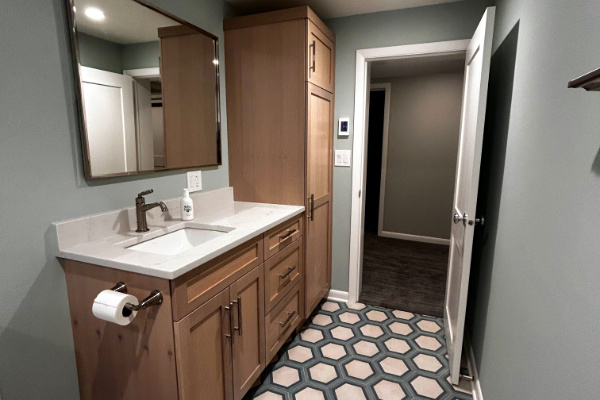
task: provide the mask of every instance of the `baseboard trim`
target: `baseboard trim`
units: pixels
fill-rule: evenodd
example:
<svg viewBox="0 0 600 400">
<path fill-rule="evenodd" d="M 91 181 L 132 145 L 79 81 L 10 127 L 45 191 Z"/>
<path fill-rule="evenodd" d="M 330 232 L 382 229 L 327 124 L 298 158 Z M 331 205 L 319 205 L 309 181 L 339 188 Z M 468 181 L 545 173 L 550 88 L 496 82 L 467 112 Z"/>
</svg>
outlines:
<svg viewBox="0 0 600 400">
<path fill-rule="evenodd" d="M 439 238 L 406 234 L 394 232 L 384 231 L 380 231 L 378 236 L 405 240 L 436 244 L 447 245 L 451 244 L 449 239 Z"/>
<path fill-rule="evenodd" d="M 349 294 L 347 291 L 343 291 L 335 290 L 331 289 L 328 294 L 328 295 L 327 299 L 333 301 L 342 302 L 347 303 L 349 298 Z"/>
<path fill-rule="evenodd" d="M 484 400 L 481 387 L 477 369 L 474 356 L 472 345 L 470 338 L 465 335 L 464 343 L 466 348 L 468 366 L 473 378 L 472 385 L 472 392 L 473 400 Z"/>
</svg>

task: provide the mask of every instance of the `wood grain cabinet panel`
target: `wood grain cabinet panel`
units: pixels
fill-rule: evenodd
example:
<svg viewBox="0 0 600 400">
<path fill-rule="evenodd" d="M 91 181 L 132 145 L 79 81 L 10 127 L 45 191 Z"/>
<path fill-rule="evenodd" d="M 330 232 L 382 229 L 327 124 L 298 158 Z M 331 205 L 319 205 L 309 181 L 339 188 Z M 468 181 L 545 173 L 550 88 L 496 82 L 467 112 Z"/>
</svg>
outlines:
<svg viewBox="0 0 600 400">
<path fill-rule="evenodd" d="M 302 272 L 304 268 L 303 255 L 303 240 L 300 238 L 284 250 L 265 262 L 265 304 L 266 312 L 269 312 L 292 288 L 303 277 Z"/>
<path fill-rule="evenodd" d="M 335 48 L 334 44 L 312 21 L 308 20 L 308 26 L 307 30 L 308 36 L 307 41 L 308 81 L 331 93 L 334 91 L 334 76 Z"/>
<path fill-rule="evenodd" d="M 302 295 L 301 291 L 302 287 L 301 282 L 298 283 L 281 301 L 268 315 L 265 322 L 266 328 L 266 359 L 268 363 L 271 360 L 287 339 L 302 320 Z"/>
<path fill-rule="evenodd" d="M 241 245 L 219 257 L 187 273 L 171 282 L 173 297 L 173 314 L 175 321 L 179 320 L 245 274 L 263 262 L 263 243 L 262 236 Z"/>
<path fill-rule="evenodd" d="M 166 160 L 167 168 L 173 169 L 197 166 L 217 165 L 221 163 L 218 145 L 217 107 L 215 94 L 216 74 L 214 63 L 205 61 L 214 59 L 215 46 L 214 39 L 185 26 L 158 28 L 158 34 L 161 39 L 161 76 L 162 80 Z"/>
<path fill-rule="evenodd" d="M 64 259 L 63 264 L 66 277 L 76 360 L 78 372 L 80 396 L 81 400 L 124 400 L 154 399 L 177 400 L 177 377 L 175 361 L 175 345 L 173 337 L 173 325 L 171 317 L 171 301 L 168 280 L 107 268 Z M 112 287 L 119 281 L 126 283 L 128 292 L 140 299 L 145 298 L 153 290 L 159 290 L 163 295 L 163 305 L 148 308 L 139 312 L 131 324 L 124 327 L 98 319 L 92 313 L 91 307 L 97 294 Z"/>
<path fill-rule="evenodd" d="M 267 260 L 291 244 L 302 235 L 303 229 L 303 219 L 301 216 L 300 218 L 285 222 L 285 223 L 276 227 L 264 234 L 264 259 Z"/>
<path fill-rule="evenodd" d="M 331 210 L 332 188 L 332 177 L 331 172 L 333 161 L 333 136 L 331 132 L 333 127 L 333 95 L 324 90 L 309 83 L 307 83 L 307 108 L 308 112 L 307 145 L 307 196 L 309 200 L 305 231 L 306 249 L 305 284 L 305 318 L 309 315 L 331 287 L 331 236 L 332 214 Z"/>
<path fill-rule="evenodd" d="M 261 265 L 250 272 L 230 286 L 230 299 L 233 324 L 232 346 L 233 350 L 233 388 L 235 400 L 241 400 L 252 385 L 259 377 L 265 365 L 264 338 L 264 273 Z"/>
<path fill-rule="evenodd" d="M 229 288 L 227 288 L 180 321 L 175 323 L 175 339 L 177 351 L 177 372 L 179 384 L 180 400 L 233 400 L 232 371 L 232 355 L 231 344 L 232 336 Z M 149 398 L 160 398 L 155 395 Z"/>
</svg>

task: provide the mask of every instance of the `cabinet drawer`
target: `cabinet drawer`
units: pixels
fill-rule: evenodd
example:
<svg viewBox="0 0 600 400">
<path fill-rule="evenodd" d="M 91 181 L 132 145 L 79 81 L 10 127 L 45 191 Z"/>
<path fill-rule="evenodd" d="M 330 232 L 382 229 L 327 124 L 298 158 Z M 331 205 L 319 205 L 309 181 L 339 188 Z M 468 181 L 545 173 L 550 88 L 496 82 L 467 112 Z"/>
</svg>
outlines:
<svg viewBox="0 0 600 400">
<path fill-rule="evenodd" d="M 302 283 L 300 280 L 296 285 L 267 316 L 265 321 L 266 329 L 266 361 L 269 362 L 285 342 L 286 338 L 290 336 L 292 332 L 301 321 L 302 305 Z"/>
<path fill-rule="evenodd" d="M 290 292 L 295 284 L 300 281 L 303 274 L 303 256 L 302 236 L 284 250 L 280 252 L 265 262 L 265 308 L 267 313 L 288 293 Z"/>
<path fill-rule="evenodd" d="M 263 239 L 259 237 L 249 241 L 172 281 L 171 282 L 173 313 L 173 318 L 176 322 L 224 289 L 251 270 L 263 262 Z"/>
<path fill-rule="evenodd" d="M 266 260 L 288 246 L 302 235 L 303 225 L 301 216 L 296 219 L 286 222 L 270 230 L 264 234 L 264 258 Z"/>
<path fill-rule="evenodd" d="M 306 59 L 308 62 L 308 81 L 321 88 L 333 94 L 334 86 L 334 61 L 335 57 L 334 53 L 335 45 L 310 19 L 308 22 L 307 55 Z"/>
</svg>

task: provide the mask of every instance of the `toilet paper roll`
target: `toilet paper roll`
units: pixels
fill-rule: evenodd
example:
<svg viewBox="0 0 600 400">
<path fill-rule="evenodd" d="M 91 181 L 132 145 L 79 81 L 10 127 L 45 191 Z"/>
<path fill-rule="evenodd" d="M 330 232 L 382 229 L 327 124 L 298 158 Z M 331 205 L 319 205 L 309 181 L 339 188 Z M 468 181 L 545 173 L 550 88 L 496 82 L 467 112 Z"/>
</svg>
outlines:
<svg viewBox="0 0 600 400">
<path fill-rule="evenodd" d="M 129 303 L 136 305 L 140 304 L 135 296 L 111 290 L 104 290 L 98 294 L 94 301 L 92 312 L 97 318 L 124 326 L 130 324 L 136 316 L 137 312 L 126 309 L 124 304 Z"/>
</svg>

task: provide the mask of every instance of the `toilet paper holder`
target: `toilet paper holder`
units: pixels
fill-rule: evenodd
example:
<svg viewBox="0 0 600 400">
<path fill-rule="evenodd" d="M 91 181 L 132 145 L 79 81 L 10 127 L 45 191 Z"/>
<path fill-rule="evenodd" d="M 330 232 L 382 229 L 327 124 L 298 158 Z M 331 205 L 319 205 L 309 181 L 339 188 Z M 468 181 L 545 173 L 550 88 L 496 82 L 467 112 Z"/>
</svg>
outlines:
<svg viewBox="0 0 600 400">
<path fill-rule="evenodd" d="M 140 301 L 139 305 L 135 305 L 130 303 L 126 303 L 125 308 L 131 311 L 138 311 L 142 309 L 145 309 L 151 306 L 163 304 L 163 297 L 160 291 L 154 289 L 147 297 Z M 125 283 L 120 281 L 115 284 L 110 290 L 112 290 L 123 293 L 127 293 L 127 287 Z"/>
</svg>

